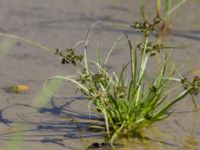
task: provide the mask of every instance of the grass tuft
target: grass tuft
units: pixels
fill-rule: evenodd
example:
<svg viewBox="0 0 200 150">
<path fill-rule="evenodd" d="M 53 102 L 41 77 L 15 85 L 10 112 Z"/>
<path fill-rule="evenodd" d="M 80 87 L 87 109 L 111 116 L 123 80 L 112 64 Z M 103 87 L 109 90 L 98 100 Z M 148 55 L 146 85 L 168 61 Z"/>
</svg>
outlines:
<svg viewBox="0 0 200 150">
<path fill-rule="evenodd" d="M 194 99 L 194 95 L 197 95 L 200 90 L 200 78 L 196 77 L 191 81 L 181 76 L 177 71 L 179 78 L 175 78 L 175 70 L 171 73 L 167 73 L 166 69 L 168 64 L 168 58 L 167 54 L 163 53 L 163 61 L 160 65 L 160 68 L 153 80 L 147 82 L 144 74 L 147 68 L 148 60 L 167 47 L 162 44 L 154 44 L 150 40 L 150 35 L 161 21 L 160 17 L 156 17 L 151 23 L 146 20 L 142 22 L 137 22 L 130 27 L 142 33 L 145 40 L 134 47 L 130 39 L 125 35 L 129 48 L 128 52 L 130 56 L 129 61 L 121 69 L 120 73 L 110 72 L 105 66 L 116 44 L 116 42 L 108 53 L 105 61 L 102 60 L 99 53 L 99 49 L 97 48 L 96 60 L 92 60 L 87 57 L 88 45 L 90 30 L 88 33 L 84 48 L 84 55 L 78 55 L 74 49 L 67 49 L 64 56 L 63 51 L 57 50 L 55 53 L 62 57 L 62 64 L 70 63 L 77 67 L 79 71 L 77 76 L 56 76 L 49 79 L 50 80 L 55 78 L 59 79 L 63 79 L 74 83 L 82 93 L 90 102 L 94 104 L 96 111 L 100 113 L 104 117 L 105 125 L 107 132 L 107 137 L 110 143 L 112 143 L 120 137 L 127 136 L 136 136 L 141 135 L 142 131 L 147 127 L 170 116 L 170 110 L 181 100 L 188 95 L 192 95 L 192 99 L 195 107 L 197 109 L 197 105 Z M 177 94 L 174 98 L 169 99 L 168 96 L 173 90 L 168 89 L 167 84 L 173 80 L 180 84 L 182 86 L 171 87 L 171 89 L 181 87 L 183 92 Z M 92 69 L 89 65 L 95 65 L 97 69 Z M 130 71 L 130 75 L 126 74 Z M 118 40 L 122 37 L 120 36 Z"/>
</svg>

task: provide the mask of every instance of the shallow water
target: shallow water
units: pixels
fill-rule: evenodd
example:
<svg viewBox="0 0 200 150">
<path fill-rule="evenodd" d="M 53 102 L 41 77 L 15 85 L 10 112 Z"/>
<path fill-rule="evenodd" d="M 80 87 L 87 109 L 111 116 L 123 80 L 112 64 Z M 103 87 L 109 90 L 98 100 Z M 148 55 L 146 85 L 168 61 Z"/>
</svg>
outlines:
<svg viewBox="0 0 200 150">
<path fill-rule="evenodd" d="M 87 101 L 81 98 L 75 98 L 75 89 L 71 83 L 63 87 L 58 94 L 62 96 L 52 100 L 38 112 L 31 105 L 33 101 L 41 90 L 43 82 L 49 77 L 55 75 L 60 75 L 73 74 L 74 72 L 71 67 L 61 65 L 60 60 L 50 53 L 20 41 L 1 38 L 0 51 L 1 56 L 0 59 L 0 93 L 1 97 L 0 102 L 0 150 L 5 148 L 15 134 L 15 140 L 19 140 L 19 135 L 16 133 L 22 133 L 24 137 L 21 150 L 49 149 L 48 150 L 85 149 L 94 142 L 103 142 L 103 138 L 104 132 L 98 132 L 87 129 L 96 123 L 101 124 L 99 121 L 89 121 L 89 117 L 93 119 L 97 119 L 99 115 L 89 116 L 88 105 Z M 34 0 L 0 0 L 0 32 L 6 33 L 10 33 L 40 42 L 52 48 L 63 48 L 72 47 L 76 42 L 85 38 L 87 31 L 92 23 L 96 21 L 111 22 L 123 24 L 129 24 L 140 18 L 139 14 L 138 1 L 134 0 L 120 1 L 112 0 L 108 1 L 96 0 L 60 0 L 55 2 L 54 0 L 41 0 L 39 3 Z M 200 126 L 199 112 L 193 112 L 194 108 L 190 96 L 183 101 L 174 108 L 174 114 L 166 120 L 157 124 L 146 132 L 151 140 L 146 140 L 140 141 L 133 139 L 129 141 L 120 141 L 126 145 L 121 149 L 125 150 L 140 149 L 167 149 L 200 149 Z M 177 65 L 181 72 L 187 76 L 199 75 L 200 45 L 200 27 L 199 10 L 200 2 L 193 0 L 186 3 L 173 15 L 172 22 L 172 32 L 166 39 L 166 43 L 175 46 L 181 46 L 185 48 L 172 50 L 172 59 Z M 90 43 L 90 56 L 94 58 L 96 42 L 99 42 L 102 56 L 105 56 L 106 52 L 121 33 L 121 31 L 116 29 L 98 29 L 93 36 L 94 38 Z M 117 70 L 122 62 L 117 60 L 127 60 L 128 56 L 124 48 L 126 43 L 119 44 L 109 60 L 109 65 L 112 69 Z M 7 93 L 2 89 L 15 84 L 24 84 L 30 86 L 31 90 L 23 94 Z M 140 42 L 140 35 L 134 31 L 128 30 L 122 30 L 132 38 L 133 43 Z M 153 2 L 148 7 L 148 13 L 153 14 Z M 153 72 L 150 67 L 149 72 Z M 199 105 L 199 97 L 197 99 Z"/>
</svg>

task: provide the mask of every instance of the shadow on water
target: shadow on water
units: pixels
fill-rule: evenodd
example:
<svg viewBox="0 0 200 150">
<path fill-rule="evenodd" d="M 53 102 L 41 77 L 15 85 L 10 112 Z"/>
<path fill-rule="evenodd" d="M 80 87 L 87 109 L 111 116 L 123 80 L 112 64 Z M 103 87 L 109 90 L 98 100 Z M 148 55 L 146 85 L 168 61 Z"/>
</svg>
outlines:
<svg viewBox="0 0 200 150">
<path fill-rule="evenodd" d="M 110 10 L 115 11 L 128 12 L 130 13 L 130 10 L 129 9 L 125 7 L 118 6 L 108 5 L 110 6 L 106 6 L 101 9 L 104 10 Z"/>
<path fill-rule="evenodd" d="M 88 27 L 78 26 L 74 26 L 74 24 L 83 24 L 88 23 L 92 25 L 94 23 L 98 21 L 100 21 L 103 23 L 110 23 L 115 25 L 119 24 L 130 25 L 134 23 L 134 20 L 128 21 L 122 18 L 118 19 L 119 18 L 113 18 L 113 16 L 105 15 L 107 16 L 97 16 L 93 17 L 78 13 L 69 13 L 69 17 L 68 18 L 60 19 L 52 19 L 46 18 L 33 25 L 34 26 L 41 28 L 57 29 L 62 30 L 68 29 L 73 30 L 82 30 L 80 31 L 86 30 L 86 31 L 90 28 L 87 26 Z M 176 37 L 180 37 L 193 40 L 198 41 L 200 40 L 200 31 L 198 30 L 189 30 L 187 31 L 172 29 L 170 34 Z M 123 29 L 109 28 L 105 28 L 106 31 L 113 32 L 120 32 L 122 31 L 126 33 L 127 34 L 135 34 L 139 33 L 132 29 Z M 129 13 L 130 13 L 128 9 L 123 7 L 112 6 L 108 6 L 104 8 L 101 10 L 106 10 L 106 9 L 110 10 L 123 11 Z"/>
<path fill-rule="evenodd" d="M 196 31 L 195 29 L 195 31 L 193 30 L 189 31 L 191 30 L 187 31 L 173 30 L 172 31 L 172 35 L 176 37 L 180 37 L 193 40 L 198 41 L 200 41 L 200 31 Z"/>
<path fill-rule="evenodd" d="M 0 124 L 4 124 L 8 126 L 13 122 L 3 117 L 3 112 L 13 106 L 9 106 L 7 107 L 6 107 L 1 110 L 0 111 Z"/>
<path fill-rule="evenodd" d="M 45 144 L 55 144 L 55 145 L 73 150 L 78 149 L 74 146 L 70 147 L 65 141 L 73 139 L 94 138 L 98 138 L 103 139 L 105 135 L 105 130 L 104 125 L 103 118 L 97 114 L 93 113 L 90 116 L 87 111 L 85 113 L 81 107 L 74 107 L 71 105 L 82 103 L 87 103 L 87 100 L 82 97 L 63 98 L 64 101 L 59 102 L 59 100 L 53 97 L 52 97 L 48 106 L 41 107 L 39 109 L 27 104 L 23 104 L 17 103 L 6 107 L 0 110 L 0 124 L 6 125 L 7 130 L 0 132 L 0 141 L 10 141 L 11 138 L 21 132 L 24 135 L 23 140 L 25 142 L 39 142 Z M 146 143 L 151 143 L 151 145 L 161 145 L 175 149 L 196 147 L 200 146 L 196 136 L 196 124 L 197 116 L 192 124 L 193 126 L 191 132 L 186 135 L 183 140 L 183 145 L 180 145 L 175 142 L 168 140 L 151 136 L 146 136 L 142 137 L 141 141 L 146 141 Z M 18 112 L 13 112 L 16 114 L 14 119 L 10 119 L 5 117 L 7 113 L 12 111 L 12 109 Z M 15 130 L 11 129 L 17 124 L 25 128 L 20 128 L 19 130 Z M 173 112 L 183 114 L 188 113 L 190 114 L 194 112 L 190 111 L 184 111 L 182 112 Z M 145 146 L 149 145 L 141 142 L 140 141 L 139 145 Z M 107 150 L 111 149 L 111 146 L 105 145 Z M 28 110 L 28 112 L 19 112 L 21 110 Z M 21 139 L 15 138 L 16 141 Z M 127 150 L 124 146 L 122 149 Z M 131 146 L 128 144 L 126 145 L 129 147 Z M 99 149 L 98 147 L 93 149 Z"/>
<path fill-rule="evenodd" d="M 49 106 L 42 107 L 38 109 L 32 106 L 25 104 L 21 104 L 19 103 L 11 105 L 0 110 L 0 124 L 7 126 L 7 130 L 0 132 L 0 141 L 9 141 L 11 138 L 19 133 L 24 133 L 23 141 L 32 142 L 40 142 L 45 144 L 52 143 L 64 147 L 71 149 L 77 149 L 72 147 L 66 146 L 64 141 L 72 139 L 79 139 L 84 138 L 99 137 L 103 138 L 105 134 L 103 126 L 104 126 L 103 118 L 97 114 L 90 114 L 82 112 L 81 113 L 81 109 L 75 110 L 69 106 L 78 101 L 86 101 L 81 97 L 72 97 L 74 98 L 65 99 L 66 101 L 62 104 L 57 104 L 55 98 L 51 99 Z M 5 117 L 7 113 L 12 111 L 12 109 L 16 111 L 25 109 L 29 111 L 25 113 L 21 113 L 13 112 L 16 114 L 14 119 L 10 119 Z M 16 124 L 20 125 L 25 128 L 17 130 L 11 130 Z M 89 130 L 93 126 L 98 127 L 101 129 L 93 130 Z M 21 139 L 15 139 L 20 140 Z"/>
</svg>

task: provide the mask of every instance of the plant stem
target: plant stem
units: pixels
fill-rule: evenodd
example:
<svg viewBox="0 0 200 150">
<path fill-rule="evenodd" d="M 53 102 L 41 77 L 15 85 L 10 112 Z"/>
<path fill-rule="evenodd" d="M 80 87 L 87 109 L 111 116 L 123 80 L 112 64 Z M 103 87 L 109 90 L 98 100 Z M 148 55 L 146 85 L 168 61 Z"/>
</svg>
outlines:
<svg viewBox="0 0 200 150">
<path fill-rule="evenodd" d="M 156 17 L 160 17 L 161 15 L 161 0 L 157 0 L 156 5 Z"/>
<path fill-rule="evenodd" d="M 193 103 L 196 111 L 198 111 L 198 107 L 193 94 L 190 94 L 192 98 Z"/>
<path fill-rule="evenodd" d="M 147 15 L 146 11 L 145 4 L 144 0 L 139 0 L 141 1 L 140 6 L 140 8 L 141 14 L 144 20 L 147 20 Z"/>
<path fill-rule="evenodd" d="M 142 80 L 144 73 L 147 63 L 147 62 L 149 55 L 150 54 L 146 53 L 147 45 L 148 41 L 148 37 L 145 37 L 144 43 L 144 47 L 142 51 L 142 58 L 140 66 L 140 70 L 139 74 L 138 83 L 140 85 L 136 85 L 139 86 L 138 91 L 137 89 L 136 96 L 137 96 L 136 99 L 136 105 L 138 103 L 140 95 L 141 87 L 141 82 L 140 81 Z"/>
<path fill-rule="evenodd" d="M 171 0 L 166 0 L 165 14 L 165 17 L 164 21 L 165 19 L 164 23 L 167 27 L 168 26 L 169 20 L 170 13 L 169 15 L 169 13 L 171 9 Z"/>
<path fill-rule="evenodd" d="M 117 137 L 118 135 L 124 127 L 125 123 L 124 121 L 120 128 L 117 129 L 114 134 L 111 138 L 110 143 L 114 143 L 113 142 Z"/>
</svg>

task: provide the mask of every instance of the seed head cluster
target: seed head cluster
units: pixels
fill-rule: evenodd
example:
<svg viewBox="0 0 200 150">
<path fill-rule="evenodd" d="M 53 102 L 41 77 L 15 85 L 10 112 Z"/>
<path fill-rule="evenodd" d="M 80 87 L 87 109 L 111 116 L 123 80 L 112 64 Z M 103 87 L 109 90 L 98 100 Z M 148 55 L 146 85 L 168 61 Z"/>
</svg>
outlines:
<svg viewBox="0 0 200 150">
<path fill-rule="evenodd" d="M 73 64 L 75 67 L 77 63 L 77 61 L 81 62 L 83 58 L 83 57 L 82 55 L 78 55 L 75 53 L 75 49 L 71 48 L 67 48 L 64 52 L 59 49 L 56 49 L 56 50 L 55 54 L 61 56 L 62 58 L 61 63 L 64 64 Z"/>
<path fill-rule="evenodd" d="M 131 27 L 137 30 L 138 30 L 138 31 L 143 33 L 145 37 L 148 37 L 152 31 L 154 31 L 157 24 L 159 24 L 161 22 L 161 18 L 157 17 L 153 19 L 153 23 L 150 23 L 146 20 L 142 22 L 136 21 Z"/>
<path fill-rule="evenodd" d="M 192 81 L 190 81 L 186 78 L 182 79 L 182 81 L 181 81 L 184 87 L 184 89 L 191 89 L 190 93 L 196 95 L 200 92 L 200 77 L 199 76 L 195 76 Z"/>
</svg>

